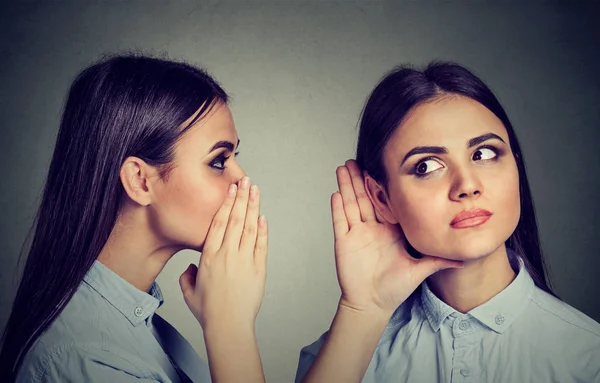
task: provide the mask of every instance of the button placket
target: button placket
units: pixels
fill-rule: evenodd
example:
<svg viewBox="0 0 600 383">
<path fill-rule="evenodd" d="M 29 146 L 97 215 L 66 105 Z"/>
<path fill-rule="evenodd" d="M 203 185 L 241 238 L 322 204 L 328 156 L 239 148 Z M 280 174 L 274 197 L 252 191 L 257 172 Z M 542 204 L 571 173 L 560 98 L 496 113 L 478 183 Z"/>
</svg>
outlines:
<svg viewBox="0 0 600 383">
<path fill-rule="evenodd" d="M 480 352 L 482 336 L 482 328 L 477 319 L 469 315 L 466 315 L 457 317 L 453 325 L 453 346 L 454 352 L 452 366 L 452 376 L 451 381 L 458 383 L 466 383 L 477 382 L 480 369 L 477 358 L 474 356 Z"/>
<path fill-rule="evenodd" d="M 465 377 L 469 377 L 471 374 L 471 369 L 467 367 L 464 367 L 460 369 L 460 374 Z"/>
</svg>

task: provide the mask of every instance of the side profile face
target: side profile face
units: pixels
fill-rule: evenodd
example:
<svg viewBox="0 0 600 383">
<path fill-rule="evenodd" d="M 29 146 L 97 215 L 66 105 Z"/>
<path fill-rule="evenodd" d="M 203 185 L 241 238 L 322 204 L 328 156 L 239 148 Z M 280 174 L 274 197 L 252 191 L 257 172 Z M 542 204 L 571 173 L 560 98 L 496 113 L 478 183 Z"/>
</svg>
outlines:
<svg viewBox="0 0 600 383">
<path fill-rule="evenodd" d="M 509 144 L 509 138 L 503 123 L 488 109 L 472 99 L 455 95 L 449 95 L 418 106 L 410 112 L 388 141 L 383 155 L 388 181 L 387 193 L 379 191 L 384 197 L 375 203 L 389 222 L 399 222 L 409 242 L 422 254 L 457 260 L 472 260 L 487 256 L 502 246 L 516 228 L 520 214 L 519 178 L 517 166 Z"/>
<path fill-rule="evenodd" d="M 228 188 L 232 183 L 237 183 L 245 174 L 237 162 L 235 156 L 239 141 L 230 109 L 225 104 L 216 104 L 211 110 L 184 133 L 176 145 L 173 167 L 165 181 L 156 178 L 153 182 L 153 199 L 149 206 L 150 224 L 162 243 L 201 250 L 213 218 L 225 199 Z"/>
</svg>

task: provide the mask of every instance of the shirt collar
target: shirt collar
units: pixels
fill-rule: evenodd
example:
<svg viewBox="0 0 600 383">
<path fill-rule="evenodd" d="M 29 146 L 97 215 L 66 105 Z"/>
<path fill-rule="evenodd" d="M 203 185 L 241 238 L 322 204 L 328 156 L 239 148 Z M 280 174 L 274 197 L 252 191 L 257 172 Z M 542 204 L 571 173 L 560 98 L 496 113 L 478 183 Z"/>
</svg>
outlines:
<svg viewBox="0 0 600 383">
<path fill-rule="evenodd" d="M 530 298 L 534 287 L 534 283 L 526 268 L 521 257 L 511 250 L 507 249 L 509 259 L 518 261 L 518 272 L 516 278 L 503 290 L 488 301 L 466 313 L 472 316 L 497 333 L 503 333 L 516 319 L 523 311 Z M 425 281 L 422 283 L 421 296 L 421 301 L 426 316 L 433 330 L 437 332 L 445 319 L 450 315 L 457 311 L 441 300 L 432 292 Z"/>
<path fill-rule="evenodd" d="M 83 280 L 103 297 L 120 312 L 135 326 L 143 322 L 150 323 L 157 308 L 161 306 L 164 301 L 162 293 L 158 285 L 155 281 L 151 287 L 149 293 L 147 293 L 138 289 L 126 281 L 100 262 L 96 260 L 86 275 Z"/>
</svg>

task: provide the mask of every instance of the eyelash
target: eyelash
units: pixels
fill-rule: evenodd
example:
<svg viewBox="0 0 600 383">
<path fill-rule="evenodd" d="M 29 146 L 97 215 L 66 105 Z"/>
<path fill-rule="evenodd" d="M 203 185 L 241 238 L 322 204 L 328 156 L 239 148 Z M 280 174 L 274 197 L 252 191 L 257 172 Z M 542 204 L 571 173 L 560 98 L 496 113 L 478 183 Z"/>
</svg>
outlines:
<svg viewBox="0 0 600 383">
<path fill-rule="evenodd" d="M 488 145 L 483 145 L 477 148 L 476 151 L 479 150 L 484 149 L 488 149 L 494 152 L 495 154 L 496 155 L 492 158 L 487 160 L 481 160 L 484 161 L 490 161 L 494 162 L 498 160 L 499 156 L 503 153 L 502 150 L 492 145 Z"/>
<path fill-rule="evenodd" d="M 422 159 L 414 165 L 414 166 L 411 171 L 411 175 L 412 174 L 418 178 L 424 178 L 428 176 L 429 176 L 430 173 L 426 173 L 422 174 L 417 172 L 418 167 L 423 163 L 429 160 L 436 160 L 437 158 L 433 156 L 429 156 Z"/>
<path fill-rule="evenodd" d="M 210 162 L 210 167 L 216 170 L 221 172 L 225 170 L 226 168 L 225 164 L 231 156 L 231 155 L 227 156 L 223 153 Z M 236 157 L 240 154 L 237 152 L 233 154 Z M 222 167 L 220 166 L 215 165 L 220 163 L 224 164 L 223 165 Z"/>
<path fill-rule="evenodd" d="M 412 169 L 411 173 L 418 178 L 424 178 L 428 177 L 430 173 L 426 173 L 422 174 L 417 172 L 418 167 L 424 162 L 431 160 L 439 160 L 433 156 L 429 156 L 422 159 L 418 162 L 415 165 Z M 497 161 L 502 152 L 499 148 L 491 145 L 482 145 L 476 149 L 473 153 L 479 150 L 484 149 L 488 149 L 494 152 L 496 154 L 493 158 L 485 160 L 480 161 L 489 162 L 487 161 L 493 162 Z"/>
</svg>

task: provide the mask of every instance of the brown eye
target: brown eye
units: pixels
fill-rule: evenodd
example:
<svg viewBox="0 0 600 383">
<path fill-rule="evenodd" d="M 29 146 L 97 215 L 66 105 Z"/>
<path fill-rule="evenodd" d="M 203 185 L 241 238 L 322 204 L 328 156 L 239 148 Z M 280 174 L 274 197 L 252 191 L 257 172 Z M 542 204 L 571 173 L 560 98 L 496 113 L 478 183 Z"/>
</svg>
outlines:
<svg viewBox="0 0 600 383">
<path fill-rule="evenodd" d="M 473 161 L 489 160 L 497 156 L 496 152 L 493 150 L 489 148 L 481 148 L 477 150 L 476 150 L 473 155 Z"/>
<path fill-rule="evenodd" d="M 224 154 L 221 154 L 210 163 L 210 166 L 215 169 L 221 171 L 225 169 L 225 163 L 229 158 L 229 156 L 225 156 Z"/>
<path fill-rule="evenodd" d="M 438 161 L 431 159 L 427 160 L 425 160 L 418 163 L 414 169 L 414 173 L 418 176 L 423 176 L 430 173 L 443 167 Z"/>
</svg>

